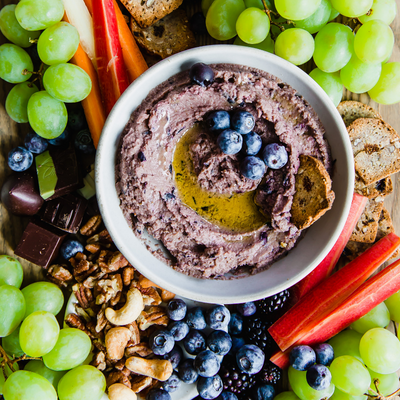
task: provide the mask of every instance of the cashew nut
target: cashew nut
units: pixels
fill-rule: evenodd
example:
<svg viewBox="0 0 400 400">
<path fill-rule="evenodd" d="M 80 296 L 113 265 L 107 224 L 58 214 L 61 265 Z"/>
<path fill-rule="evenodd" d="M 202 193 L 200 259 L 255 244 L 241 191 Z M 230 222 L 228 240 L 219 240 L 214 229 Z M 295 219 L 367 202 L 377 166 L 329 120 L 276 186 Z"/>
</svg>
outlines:
<svg viewBox="0 0 400 400">
<path fill-rule="evenodd" d="M 167 360 L 155 359 L 146 359 L 139 357 L 134 356 L 127 359 L 125 365 L 129 370 L 135 373 L 151 377 L 158 380 L 163 381 L 167 380 L 171 376 L 173 369 L 171 362 Z"/>
<path fill-rule="evenodd" d="M 123 384 L 121 383 L 115 383 L 108 388 L 108 396 L 110 400 L 137 400 L 137 396 L 133 391 Z"/>
<path fill-rule="evenodd" d="M 126 296 L 127 298 L 125 305 L 120 309 L 116 311 L 111 308 L 107 308 L 105 311 L 105 315 L 109 322 L 115 325 L 120 326 L 126 325 L 135 321 L 140 314 L 144 307 L 142 295 L 138 289 L 133 287 L 128 291 Z"/>
<path fill-rule="evenodd" d="M 123 327 L 115 327 L 110 329 L 107 333 L 105 337 L 105 343 L 107 351 L 108 356 L 110 360 L 120 360 L 124 355 L 124 351 L 127 344 L 130 339 L 131 335 L 130 329 Z"/>
</svg>

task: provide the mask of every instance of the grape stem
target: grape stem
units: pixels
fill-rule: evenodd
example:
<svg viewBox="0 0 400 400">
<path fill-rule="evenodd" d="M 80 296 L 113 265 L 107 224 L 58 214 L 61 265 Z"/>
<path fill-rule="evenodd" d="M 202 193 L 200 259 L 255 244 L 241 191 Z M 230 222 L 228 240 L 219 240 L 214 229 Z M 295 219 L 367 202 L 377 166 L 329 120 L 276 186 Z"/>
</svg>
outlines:
<svg viewBox="0 0 400 400">
<path fill-rule="evenodd" d="M 7 378 L 5 369 L 6 365 L 9 367 L 12 372 L 15 372 L 15 368 L 14 368 L 13 364 L 21 361 L 30 360 L 38 360 L 42 361 L 42 357 L 33 357 L 27 356 L 25 353 L 23 356 L 16 358 L 10 358 L 2 347 L 0 344 L 0 355 L 3 359 L 0 365 L 2 369 L 5 380 Z"/>
<path fill-rule="evenodd" d="M 394 392 L 386 396 L 380 393 L 379 388 L 379 379 L 374 379 L 374 384 L 376 388 L 376 391 L 370 388 L 370 390 L 374 392 L 376 394 L 373 394 L 369 393 L 364 395 L 369 396 L 370 399 L 383 400 L 387 400 L 391 399 L 396 396 L 400 394 L 400 388 L 398 389 Z"/>
</svg>

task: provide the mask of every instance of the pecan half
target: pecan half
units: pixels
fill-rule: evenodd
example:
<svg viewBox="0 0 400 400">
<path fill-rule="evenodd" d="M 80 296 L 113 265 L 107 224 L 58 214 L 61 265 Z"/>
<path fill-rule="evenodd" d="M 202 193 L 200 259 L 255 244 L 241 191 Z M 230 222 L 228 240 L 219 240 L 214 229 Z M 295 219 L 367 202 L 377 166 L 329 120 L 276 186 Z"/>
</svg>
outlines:
<svg viewBox="0 0 400 400">
<path fill-rule="evenodd" d="M 50 266 L 47 272 L 47 279 L 59 286 L 62 287 L 67 287 L 69 282 L 70 283 L 73 279 L 73 277 L 71 273 L 62 265 L 55 264 L 55 265 Z"/>
<path fill-rule="evenodd" d="M 143 331 L 147 329 L 153 325 L 158 325 L 167 326 L 169 322 L 169 319 L 164 308 L 159 306 L 150 307 L 148 310 L 143 310 L 137 319 L 137 321 L 139 324 L 139 329 Z"/>
<path fill-rule="evenodd" d="M 91 217 L 84 226 L 80 228 L 80 233 L 85 236 L 90 236 L 94 234 L 100 225 L 102 221 L 101 215 L 97 215 L 92 217 Z"/>
</svg>

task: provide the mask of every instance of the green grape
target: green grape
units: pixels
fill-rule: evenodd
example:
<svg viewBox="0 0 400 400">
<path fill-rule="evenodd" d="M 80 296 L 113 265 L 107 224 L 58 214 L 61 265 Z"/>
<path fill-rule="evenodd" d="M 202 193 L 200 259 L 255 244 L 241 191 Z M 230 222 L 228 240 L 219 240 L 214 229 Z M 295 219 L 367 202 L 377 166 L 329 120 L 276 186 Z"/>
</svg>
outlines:
<svg viewBox="0 0 400 400">
<path fill-rule="evenodd" d="M 0 395 L 4 394 L 3 393 L 3 388 L 5 381 L 5 379 L 3 371 L 1 369 L 0 374 Z M 7 378 L 13 373 L 8 364 L 5 364 L 5 371 Z M 17 364 L 16 361 L 13 365 L 13 367 L 15 370 L 19 370 L 18 362 Z M 0 358 L 0 362 L 2 362 L 4 358 Z"/>
<path fill-rule="evenodd" d="M 367 400 L 367 396 L 363 395 L 359 396 L 354 396 L 346 393 L 340 390 L 336 387 L 335 388 L 334 394 L 330 397 L 330 400 Z"/>
<path fill-rule="evenodd" d="M 251 44 L 256 44 L 262 42 L 268 35 L 270 27 L 270 22 L 267 14 L 263 11 L 255 7 L 251 7 L 244 10 L 239 16 L 236 22 L 236 28 L 238 36 L 245 42 Z"/>
<path fill-rule="evenodd" d="M 341 14 L 347 17 L 351 18 L 355 18 L 360 16 L 366 14 L 371 7 L 373 0 L 356 0 L 358 1 L 350 0 L 331 0 L 332 6 Z"/>
<path fill-rule="evenodd" d="M 56 285 L 50 282 L 46 282 L 36 282 L 29 285 L 22 289 L 23 294 L 26 302 L 26 309 L 25 318 L 32 313 L 36 311 L 46 311 L 52 313 L 53 315 L 57 315 L 61 309 L 64 303 L 64 297 L 62 292 L 60 288 Z"/>
<path fill-rule="evenodd" d="M 47 139 L 52 139 L 61 135 L 67 124 L 68 115 L 66 107 L 64 103 L 54 98 L 45 91 L 39 91 L 31 96 L 28 102 L 28 117 L 30 125 L 37 134 Z"/>
<path fill-rule="evenodd" d="M 2 346 L 3 348 L 9 356 L 20 357 L 25 354 L 23 350 L 21 348 L 19 341 L 19 334 L 20 328 L 20 324 L 11 334 L 7 336 L 2 338 Z"/>
<path fill-rule="evenodd" d="M 368 14 L 359 17 L 360 22 L 364 24 L 369 21 L 378 19 L 390 26 L 393 21 L 396 15 L 397 11 L 396 0 L 373 0 L 373 3 L 370 10 L 369 10 Z"/>
<path fill-rule="evenodd" d="M 329 22 L 333 20 L 341 14 L 336 10 L 332 6 L 331 11 L 330 17 L 329 18 Z M 331 0 L 330 0 L 331 4 L 332 5 L 332 4 Z"/>
<path fill-rule="evenodd" d="M 255 48 L 266 51 L 272 53 L 274 53 L 274 42 L 269 34 L 266 39 L 260 43 L 256 44 L 250 44 L 246 43 L 243 41 L 237 36 L 233 44 L 243 46 Z"/>
<path fill-rule="evenodd" d="M 254 7 L 264 10 L 264 7 L 263 0 L 244 0 L 244 1 L 246 8 Z M 274 10 L 274 5 L 269 0 L 265 0 L 265 3 L 268 9 L 270 10 Z"/>
<path fill-rule="evenodd" d="M 24 48 L 30 47 L 35 39 L 39 37 L 41 31 L 28 31 L 21 27 L 17 20 L 15 16 L 15 12 L 16 4 L 10 4 L 3 7 L 0 11 L 0 29 L 3 34 L 8 40 L 17 45 Z"/>
<path fill-rule="evenodd" d="M 65 374 L 61 379 L 58 385 L 58 394 L 60 400 L 79 400 L 83 399 L 88 400 L 100 400 L 104 393 L 106 388 L 106 383 L 104 375 L 95 367 L 88 365 L 83 365 L 75 368 Z"/>
<path fill-rule="evenodd" d="M 294 392 L 290 391 L 286 391 L 280 393 L 274 397 L 274 400 L 300 400 L 299 398 Z"/>
<path fill-rule="evenodd" d="M 11 44 L 7 43 L 0 46 L 0 78 L 10 83 L 19 83 L 23 82 L 27 80 L 31 77 L 33 69 L 33 64 L 31 59 L 27 52 L 18 46 Z"/>
<path fill-rule="evenodd" d="M 31 95 L 39 90 L 36 85 L 30 82 L 23 82 L 14 86 L 9 93 L 6 99 L 5 106 L 7 112 L 10 117 L 15 121 L 19 123 L 24 123 L 28 122 L 27 107 L 28 102 Z"/>
<path fill-rule="evenodd" d="M 393 333 L 383 328 L 373 328 L 366 332 L 361 339 L 360 344 L 360 352 L 361 356 L 368 368 L 375 372 L 383 374 L 389 374 L 397 371 L 400 367 L 400 341 Z"/>
<path fill-rule="evenodd" d="M 366 92 L 371 89 L 378 82 L 381 72 L 382 67 L 380 63 L 374 64 L 368 64 L 364 63 L 354 54 L 348 63 L 341 69 L 340 73 L 340 77 L 344 86 L 350 91 L 354 93 L 362 93 Z"/>
<path fill-rule="evenodd" d="M 336 107 L 337 107 L 340 102 L 342 98 L 343 90 L 343 85 L 341 81 L 339 72 L 329 73 L 324 72 L 317 68 L 315 68 L 309 74 L 321 87 L 328 95 Z"/>
<path fill-rule="evenodd" d="M 328 343 L 333 347 L 334 351 L 335 357 L 346 355 L 352 356 L 359 360 L 359 361 L 363 362 L 360 354 L 359 347 L 360 342 L 362 335 L 356 331 L 348 329 L 341 332 L 330 339 Z"/>
<path fill-rule="evenodd" d="M 382 395 L 387 396 L 391 394 L 396 391 L 399 387 L 399 378 L 396 372 L 389 374 L 380 374 L 369 369 L 368 368 L 372 380 L 371 385 L 371 390 L 369 390 L 369 393 L 374 394 L 377 392 L 377 388 L 375 382 L 377 380 L 377 384 L 379 391 Z"/>
<path fill-rule="evenodd" d="M 278 36 L 275 42 L 275 54 L 287 60 L 296 65 L 300 65 L 305 63 L 311 59 L 314 51 L 314 40 L 311 34 L 305 30 L 297 28 L 292 28 L 284 31 Z"/>
<path fill-rule="evenodd" d="M 367 391 L 371 382 L 371 378 L 367 369 L 361 362 L 352 356 L 345 355 L 343 356 L 336 357 L 330 365 L 330 369 L 332 376 L 332 383 L 338 388 L 344 392 L 356 396 L 361 396 Z"/>
<path fill-rule="evenodd" d="M 245 5 L 243 0 L 215 0 L 211 5 L 207 13 L 206 20 L 206 25 L 208 33 L 215 39 L 220 40 L 228 40 L 236 36 L 236 22 L 239 16 L 245 9 Z"/>
<path fill-rule="evenodd" d="M 358 58 L 363 62 L 373 64 L 382 62 L 390 56 L 394 43 L 394 36 L 390 27 L 380 20 L 371 20 L 360 27 L 355 36 L 354 41 L 354 50 Z"/>
<path fill-rule="evenodd" d="M 351 324 L 351 328 L 358 332 L 362 334 L 366 333 L 368 330 L 377 327 L 381 327 L 383 328 L 389 325 L 390 321 L 390 313 L 386 305 L 382 302 L 375 307 L 365 315 L 353 323 Z"/>
<path fill-rule="evenodd" d="M 204 16 L 206 16 L 209 8 L 214 1 L 215 0 L 202 0 L 201 3 L 201 8 Z"/>
<path fill-rule="evenodd" d="M 306 377 L 306 371 L 299 371 L 290 366 L 288 372 L 288 376 L 291 387 L 295 394 L 302 400 L 318 400 L 330 397 L 333 393 L 334 389 L 334 385 L 332 384 L 326 389 L 317 391 L 311 388 L 307 382 Z"/>
<path fill-rule="evenodd" d="M 43 79 L 43 83 L 46 90 L 53 97 L 61 101 L 69 103 L 79 102 L 88 96 L 92 87 L 92 81 L 88 74 L 81 68 L 75 65 L 67 63 L 60 63 L 62 64 L 53 65 L 48 68 L 44 74 Z"/>
<path fill-rule="evenodd" d="M 383 302 L 386 304 L 386 305 L 390 313 L 390 319 L 396 322 L 400 322 L 400 289 L 399 291 L 395 293 Z"/>
<path fill-rule="evenodd" d="M 42 361 L 38 360 L 30 360 L 26 365 L 24 369 L 25 371 L 29 371 L 34 372 L 42 376 L 46 379 L 56 388 L 57 388 L 58 383 L 63 376 L 64 376 L 66 372 L 64 371 L 54 371 L 46 367 Z"/>
<path fill-rule="evenodd" d="M 315 43 L 314 60 L 317 67 L 325 72 L 336 72 L 346 65 L 352 56 L 354 38 L 351 29 L 347 26 L 333 22 L 324 26 L 317 34 L 315 38 Z"/>
<path fill-rule="evenodd" d="M 302 20 L 309 17 L 316 11 L 320 4 L 322 0 L 275 0 L 275 6 L 278 13 L 283 17 L 290 20 Z"/>
<path fill-rule="evenodd" d="M 15 14 L 18 21 L 23 28 L 29 31 L 43 30 L 53 25 L 61 20 L 64 14 L 64 8 L 62 0 L 20 0 L 15 10 Z"/>
<path fill-rule="evenodd" d="M 46 29 L 40 36 L 37 45 L 38 54 L 43 63 L 50 65 L 67 62 L 73 57 L 78 47 L 80 38 L 77 29 L 72 25 L 66 22 L 59 22 Z"/>
<path fill-rule="evenodd" d="M 378 103 L 383 104 L 392 104 L 396 103 L 400 101 L 400 62 L 390 62 L 382 65 L 382 70 L 380 78 L 377 83 L 368 93 L 372 99 Z"/>
<path fill-rule="evenodd" d="M 6 400 L 57 400 L 57 394 L 55 388 L 43 377 L 33 372 L 23 370 L 14 372 L 6 381 L 3 388 L 3 395 Z"/>
<path fill-rule="evenodd" d="M 26 306 L 24 297 L 21 291 L 17 288 L 13 286 L 9 285 L 2 285 L 0 288 L 0 337 L 5 337 L 12 333 L 22 321 L 25 313 Z"/>
<path fill-rule="evenodd" d="M 60 330 L 59 325 L 54 315 L 46 311 L 36 311 L 25 318 L 21 325 L 19 337 L 22 350 L 28 355 L 34 357 L 40 357 L 51 351 L 57 342 L 58 337 Z"/>
<path fill-rule="evenodd" d="M 0 255 L 0 286 L 5 284 L 13 286 L 20 288 L 23 278 L 23 270 L 21 265 L 19 261 L 15 258 L 8 255 Z"/>
<path fill-rule="evenodd" d="M 71 369 L 79 365 L 86 359 L 90 352 L 91 348 L 91 341 L 88 335 L 79 329 L 71 328 L 65 328 L 60 330 L 60 331 L 57 343 L 51 351 L 43 356 L 43 363 L 49 368 L 56 371 L 63 371 Z"/>
<path fill-rule="evenodd" d="M 313 34 L 317 32 L 324 26 L 328 23 L 331 14 L 332 8 L 331 4 L 329 0 L 322 0 L 318 8 L 312 15 L 305 19 L 298 21 L 294 21 L 295 27 L 307 30 L 309 33 Z"/>
</svg>

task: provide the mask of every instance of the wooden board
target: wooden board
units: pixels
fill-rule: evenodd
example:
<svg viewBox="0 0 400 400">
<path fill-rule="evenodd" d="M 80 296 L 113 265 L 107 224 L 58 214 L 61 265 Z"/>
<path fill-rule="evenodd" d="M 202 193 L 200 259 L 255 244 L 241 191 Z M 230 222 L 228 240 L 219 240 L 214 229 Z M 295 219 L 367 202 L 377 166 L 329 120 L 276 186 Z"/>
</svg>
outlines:
<svg viewBox="0 0 400 400">
<path fill-rule="evenodd" d="M 6 177 L 10 174 L 10 170 L 7 164 L 7 154 L 13 148 L 23 143 L 23 138 L 29 129 L 28 124 L 18 124 L 14 122 L 7 116 L 4 106 L 6 97 L 12 86 L 4 81 L 0 80 L 0 188 Z M 6 254 L 13 255 L 13 251 L 21 237 L 23 230 L 27 223 L 28 219 L 14 216 L 8 213 L 1 203 L 0 205 L 0 254 Z M 385 106 L 379 105 L 371 101 L 367 95 L 355 95 L 345 91 L 343 97 L 345 99 L 351 99 L 358 100 L 370 105 L 378 110 L 385 120 L 389 123 L 400 133 L 400 104 L 389 106 Z M 394 192 L 384 201 L 392 216 L 396 232 L 400 234 L 400 177 L 398 173 L 394 178 Z M 43 278 L 41 268 L 26 261 L 21 259 L 22 264 L 25 272 L 24 280 L 24 284 Z M 391 60 L 400 62 L 400 15 L 398 14 L 395 21 L 391 25 L 395 35 L 395 45 Z M 199 1 L 188 4 L 188 12 L 189 16 L 200 8 Z M 199 45 L 209 44 L 213 42 L 206 38 L 201 38 Z M 7 4 L 13 3 L 13 1 L 5 0 L 0 0 L 1 7 Z M 4 37 L 0 34 L 0 44 L 5 42 Z M 398 9 L 400 13 L 400 0 L 396 0 Z"/>
</svg>

